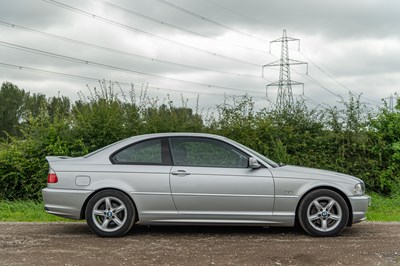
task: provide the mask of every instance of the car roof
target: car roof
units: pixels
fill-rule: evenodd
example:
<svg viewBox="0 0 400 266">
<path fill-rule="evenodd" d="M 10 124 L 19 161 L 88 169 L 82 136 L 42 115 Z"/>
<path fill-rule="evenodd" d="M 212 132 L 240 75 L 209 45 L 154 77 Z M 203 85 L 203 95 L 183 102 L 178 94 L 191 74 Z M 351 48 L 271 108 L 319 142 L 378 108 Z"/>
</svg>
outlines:
<svg viewBox="0 0 400 266">
<path fill-rule="evenodd" d="M 221 139 L 227 139 L 226 137 L 218 135 L 206 133 L 202 133 L 184 132 L 169 132 L 165 133 L 156 133 L 139 135 L 133 136 L 128 139 L 144 139 L 160 137 L 175 137 L 179 136 L 190 137 L 207 137 Z"/>
<path fill-rule="evenodd" d="M 113 152 L 133 143 L 143 140 L 155 138 L 176 137 L 203 137 L 223 140 L 228 141 L 230 140 L 223 136 L 211 134 L 203 133 L 179 132 L 171 132 L 167 133 L 157 133 L 138 135 L 127 138 L 113 143 L 90 153 L 83 157 L 88 159 L 91 158 L 93 159 L 101 157 L 107 158 Z"/>
</svg>

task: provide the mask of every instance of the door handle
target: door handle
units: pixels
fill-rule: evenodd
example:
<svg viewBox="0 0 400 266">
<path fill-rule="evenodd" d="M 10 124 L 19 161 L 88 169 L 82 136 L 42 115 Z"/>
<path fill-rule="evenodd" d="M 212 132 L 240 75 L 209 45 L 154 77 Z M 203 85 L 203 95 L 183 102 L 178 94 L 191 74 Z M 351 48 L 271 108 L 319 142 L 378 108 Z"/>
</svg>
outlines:
<svg viewBox="0 0 400 266">
<path fill-rule="evenodd" d="M 190 173 L 188 173 L 184 170 L 175 170 L 177 171 L 172 171 L 171 173 L 172 175 L 176 175 L 183 176 L 190 175 Z"/>
</svg>

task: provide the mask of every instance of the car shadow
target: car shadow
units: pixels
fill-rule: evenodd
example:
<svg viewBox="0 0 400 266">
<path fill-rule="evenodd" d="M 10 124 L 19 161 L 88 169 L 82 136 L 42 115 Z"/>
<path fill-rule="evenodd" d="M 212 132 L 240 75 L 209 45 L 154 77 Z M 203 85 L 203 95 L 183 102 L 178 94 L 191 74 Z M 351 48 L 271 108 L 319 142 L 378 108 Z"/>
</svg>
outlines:
<svg viewBox="0 0 400 266">
<path fill-rule="evenodd" d="M 219 236 L 217 235 L 223 236 L 230 235 L 234 236 L 257 235 L 282 236 L 284 235 L 291 236 L 296 236 L 311 237 L 300 228 L 300 226 L 290 227 L 271 227 L 249 226 L 218 226 L 204 225 L 200 226 L 182 225 L 178 226 L 166 225 L 152 225 L 150 226 L 137 224 L 128 232 L 126 236 L 155 236 L 159 235 L 168 236 Z M 55 227 L 48 227 L 48 231 L 53 231 L 49 228 L 53 228 L 54 233 L 61 234 L 75 235 L 96 236 L 89 228 L 86 223 L 67 223 L 59 224 Z M 355 226 L 351 228 L 345 228 L 343 232 L 337 237 L 353 237 L 362 234 L 363 228 L 358 228 Z"/>
<path fill-rule="evenodd" d="M 306 234 L 299 228 L 295 227 L 269 227 L 247 226 L 213 226 L 209 225 L 197 226 L 184 225 L 178 226 L 154 226 L 136 225 L 127 235 L 150 235 L 154 234 L 171 235 L 183 235 L 187 236 L 194 235 L 192 236 L 205 235 L 247 235 L 258 234 L 283 235 L 287 234 L 294 235 L 302 235 Z"/>
</svg>

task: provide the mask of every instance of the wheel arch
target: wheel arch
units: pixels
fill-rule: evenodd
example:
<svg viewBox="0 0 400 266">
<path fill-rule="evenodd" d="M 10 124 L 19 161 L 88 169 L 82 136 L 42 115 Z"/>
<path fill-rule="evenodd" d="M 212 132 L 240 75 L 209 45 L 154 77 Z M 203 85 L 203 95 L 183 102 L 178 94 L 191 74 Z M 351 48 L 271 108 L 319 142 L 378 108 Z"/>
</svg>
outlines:
<svg viewBox="0 0 400 266">
<path fill-rule="evenodd" d="M 295 222 L 297 225 L 299 221 L 297 220 L 299 219 L 298 214 L 298 210 L 301 203 L 305 197 L 307 195 L 312 192 L 316 190 L 323 189 L 325 189 L 333 191 L 337 193 L 343 198 L 347 205 L 349 212 L 349 217 L 347 222 L 347 226 L 351 226 L 352 225 L 353 217 L 353 212 L 351 204 L 349 199 L 345 193 L 339 189 L 332 186 L 328 186 L 324 185 L 325 186 L 320 186 L 314 187 L 304 193 L 303 194 L 297 204 L 295 212 Z"/>
<path fill-rule="evenodd" d="M 111 187 L 106 187 L 94 191 L 87 197 L 83 205 L 82 206 L 80 214 L 80 219 L 85 219 L 85 212 L 87 205 L 91 198 L 97 194 L 98 193 L 105 190 L 113 190 L 118 191 L 124 194 L 129 198 L 132 203 L 134 207 L 135 213 L 135 222 L 137 222 L 139 220 L 138 211 L 135 203 L 131 196 L 126 192 L 120 189 Z"/>
</svg>

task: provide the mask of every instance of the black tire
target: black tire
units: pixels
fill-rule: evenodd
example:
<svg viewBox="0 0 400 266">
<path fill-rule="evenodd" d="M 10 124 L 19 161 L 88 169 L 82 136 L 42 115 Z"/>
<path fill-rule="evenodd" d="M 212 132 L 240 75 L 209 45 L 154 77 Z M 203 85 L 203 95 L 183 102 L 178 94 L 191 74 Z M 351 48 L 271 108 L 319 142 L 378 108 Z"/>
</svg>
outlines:
<svg viewBox="0 0 400 266">
<path fill-rule="evenodd" d="M 302 228 L 309 234 L 312 236 L 326 237 L 327 236 L 335 236 L 341 233 L 348 223 L 349 215 L 349 209 L 344 199 L 337 193 L 328 189 L 318 189 L 307 194 L 302 200 L 298 209 L 298 219 Z"/>
<path fill-rule="evenodd" d="M 119 237 L 125 235 L 132 227 L 135 221 L 135 209 L 132 200 L 125 194 L 120 191 L 108 189 L 110 190 L 104 190 L 97 193 L 89 200 L 85 211 L 87 224 L 94 233 L 101 237 Z"/>
</svg>

